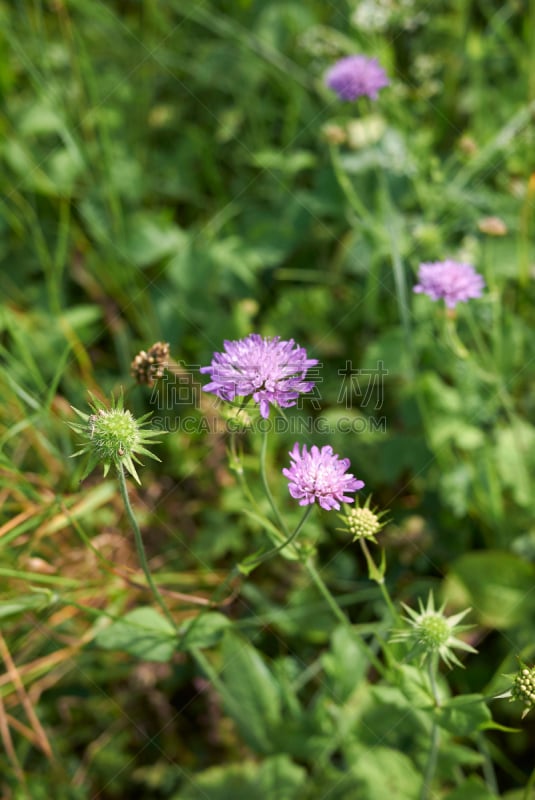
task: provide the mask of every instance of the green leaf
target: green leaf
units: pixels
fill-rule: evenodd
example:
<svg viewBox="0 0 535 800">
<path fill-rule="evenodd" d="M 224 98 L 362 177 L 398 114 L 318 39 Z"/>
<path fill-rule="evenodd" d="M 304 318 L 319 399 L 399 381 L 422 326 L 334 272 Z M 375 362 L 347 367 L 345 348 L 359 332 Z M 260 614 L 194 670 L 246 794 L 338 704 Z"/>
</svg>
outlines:
<svg viewBox="0 0 535 800">
<path fill-rule="evenodd" d="M 229 619 L 222 614 L 215 612 L 207 612 L 187 621 L 180 629 L 179 634 L 178 650 L 183 651 L 187 651 L 194 648 L 200 649 L 212 647 L 220 641 L 224 633 L 231 624 Z"/>
<path fill-rule="evenodd" d="M 345 626 L 338 626 L 332 635 L 330 651 L 323 654 L 322 659 L 323 668 L 332 686 L 332 695 L 336 703 L 341 704 L 348 698 L 359 685 L 365 675 L 369 662 L 359 634 L 350 630 Z"/>
<path fill-rule="evenodd" d="M 129 218 L 125 244 L 122 249 L 125 256 L 131 260 L 133 264 L 141 268 L 145 267 L 180 251 L 188 240 L 187 235 L 175 224 L 163 215 L 146 211 L 137 213 Z"/>
<path fill-rule="evenodd" d="M 248 744 L 259 752 L 270 753 L 274 748 L 273 733 L 281 722 L 281 704 L 278 684 L 255 648 L 229 630 L 225 635 L 222 648 L 223 662 L 221 678 L 233 702 L 228 711 L 234 718 Z"/>
<path fill-rule="evenodd" d="M 371 753 L 368 748 L 352 748 L 351 761 L 351 779 L 353 783 L 353 797 L 374 800 L 378 798 L 396 798 L 396 800 L 413 800 L 418 797 L 421 789 L 422 777 L 408 757 L 402 753 L 391 748 L 376 746 Z"/>
<path fill-rule="evenodd" d="M 513 728 L 496 722 L 491 720 L 481 726 L 481 730 L 496 730 L 501 731 L 507 733 L 520 733 L 521 729 L 517 728 Z"/>
<path fill-rule="evenodd" d="M 291 153 L 282 152 L 279 150 L 266 150 L 255 153 L 251 159 L 254 165 L 262 169 L 270 171 L 279 171 L 286 175 L 290 175 L 298 173 L 303 170 L 313 168 L 316 164 L 317 158 L 312 152 L 301 150 L 296 150 Z"/>
<path fill-rule="evenodd" d="M 483 625 L 500 629 L 506 629 L 523 622 L 527 623 L 535 612 L 535 594 L 533 590 L 535 579 L 535 566 L 506 551 L 469 552 L 453 563 L 448 577 L 446 594 L 460 607 L 471 606 Z"/>
<path fill-rule="evenodd" d="M 166 662 L 170 660 L 175 650 L 176 644 L 176 633 L 169 621 L 151 607 L 140 607 L 128 613 L 121 619 L 114 622 L 108 627 L 98 633 L 94 642 L 103 649 L 123 651 L 140 659 L 151 661 Z"/>
<path fill-rule="evenodd" d="M 54 595 L 50 592 L 36 591 L 34 594 L 20 595 L 17 599 L 0 602 L 0 618 L 4 618 L 32 610 L 40 610 L 45 608 L 54 602 Z"/>
<path fill-rule="evenodd" d="M 191 776 L 191 784 L 174 796 L 171 800 L 244 800 L 250 800 L 255 797 L 269 800 L 297 800 L 306 781 L 306 773 L 303 767 L 296 766 L 285 754 L 266 759 L 262 764 L 252 762 L 212 768 Z"/>
<path fill-rule="evenodd" d="M 414 708 L 427 710 L 432 706 L 433 702 L 428 683 L 422 670 L 414 666 L 407 664 L 398 664 L 395 673 L 395 677 L 403 694 L 409 703 Z"/>
<path fill-rule="evenodd" d="M 476 694 L 469 694 L 456 697 L 450 700 L 441 708 L 436 711 L 436 717 L 439 725 L 443 728 L 458 736 L 464 736 L 472 734 L 480 730 L 491 718 L 491 714 L 482 695 Z"/>
<path fill-rule="evenodd" d="M 497 431 L 495 450 L 497 468 L 504 485 L 509 487 L 517 503 L 528 508 L 533 507 L 533 496 L 531 476 L 535 467 L 534 447 L 535 443 L 535 428 L 527 423 L 516 418 L 512 426 Z"/>
<path fill-rule="evenodd" d="M 471 777 L 452 792 L 445 796 L 444 800 L 496 800 L 496 795 L 490 792 L 481 780 L 475 777 Z"/>
<path fill-rule="evenodd" d="M 275 800 L 291 800 L 298 797 L 298 793 L 306 781 L 306 771 L 301 767 L 294 764 L 287 755 L 281 754 L 268 759 L 260 766 L 257 783 L 257 793 L 260 797 Z"/>
</svg>

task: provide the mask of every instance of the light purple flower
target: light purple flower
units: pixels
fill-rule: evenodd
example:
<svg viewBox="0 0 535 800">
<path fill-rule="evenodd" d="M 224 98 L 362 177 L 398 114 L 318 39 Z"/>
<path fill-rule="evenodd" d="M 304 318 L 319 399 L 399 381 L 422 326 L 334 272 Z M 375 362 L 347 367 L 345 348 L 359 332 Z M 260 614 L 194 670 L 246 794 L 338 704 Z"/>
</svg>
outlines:
<svg viewBox="0 0 535 800">
<path fill-rule="evenodd" d="M 443 262 L 420 263 L 418 277 L 419 283 L 412 288 L 415 293 L 424 293 L 434 300 L 444 299 L 447 307 L 453 309 L 458 302 L 465 302 L 472 298 L 480 298 L 485 284 L 483 277 L 476 272 L 472 265 L 447 260 Z"/>
<path fill-rule="evenodd" d="M 368 58 L 362 55 L 354 55 L 340 59 L 328 70 L 325 76 L 326 86 L 335 92 L 341 100 L 352 101 L 361 96 L 367 96 L 374 101 L 380 89 L 389 85 L 388 77 L 376 58 Z"/>
<path fill-rule="evenodd" d="M 294 340 L 281 341 L 279 337 L 262 337 L 258 334 L 251 334 L 243 339 L 224 342 L 224 352 L 214 354 L 211 365 L 200 369 L 200 373 L 208 373 L 212 381 L 204 387 L 204 391 L 210 392 L 225 400 L 232 400 L 236 397 L 252 397 L 259 406 L 262 417 L 268 418 L 271 403 L 285 409 L 295 405 L 300 394 L 310 392 L 314 387 L 314 382 L 305 380 L 307 370 L 319 363 L 316 359 L 309 359 L 305 349 L 295 344 Z"/>
<path fill-rule="evenodd" d="M 314 503 L 316 499 L 324 510 L 340 509 L 340 502 L 350 503 L 355 500 L 346 493 L 352 493 L 360 489 L 365 485 L 363 481 L 346 472 L 350 465 L 349 459 L 339 459 L 330 446 L 324 446 L 320 449 L 313 444 L 309 453 L 305 444 L 301 453 L 297 442 L 290 453 L 292 463 L 290 467 L 282 470 L 283 475 L 289 480 L 289 491 L 292 497 L 299 500 L 299 504 L 303 506 Z"/>
</svg>

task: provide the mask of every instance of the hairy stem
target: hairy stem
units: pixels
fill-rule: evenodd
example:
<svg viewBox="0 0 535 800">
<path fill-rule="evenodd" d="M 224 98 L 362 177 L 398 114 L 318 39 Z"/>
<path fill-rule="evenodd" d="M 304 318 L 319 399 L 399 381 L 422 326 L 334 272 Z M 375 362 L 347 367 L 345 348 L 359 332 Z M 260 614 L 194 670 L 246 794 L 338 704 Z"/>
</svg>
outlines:
<svg viewBox="0 0 535 800">
<path fill-rule="evenodd" d="M 175 630 L 177 626 L 152 577 L 146 556 L 141 533 L 133 510 L 129 499 L 124 470 L 122 463 L 120 461 L 117 465 L 117 470 L 121 494 L 127 515 L 133 530 L 135 542 L 139 560 L 148 585 L 152 592 L 154 598 Z"/>
<path fill-rule="evenodd" d="M 260 457 L 260 469 L 261 477 L 264 489 L 279 528 L 284 532 L 286 536 L 289 536 L 289 531 L 276 505 L 268 483 L 267 474 L 266 461 L 268 437 L 268 431 L 266 430 L 263 435 Z"/>
<path fill-rule="evenodd" d="M 421 792 L 420 796 L 420 800 L 429 800 L 433 796 L 431 792 L 431 787 L 435 772 L 438 758 L 440 734 L 439 728 L 435 719 L 433 719 L 430 748 Z M 440 699 L 436 679 L 438 664 L 437 654 L 433 654 L 428 663 L 428 672 L 431 689 L 436 708 L 440 707 Z"/>
<path fill-rule="evenodd" d="M 305 523 L 312 510 L 313 506 L 309 505 L 294 531 L 279 545 L 271 549 L 260 556 L 252 562 L 247 562 L 247 568 L 250 569 L 255 568 L 283 550 L 295 540 Z"/>
</svg>

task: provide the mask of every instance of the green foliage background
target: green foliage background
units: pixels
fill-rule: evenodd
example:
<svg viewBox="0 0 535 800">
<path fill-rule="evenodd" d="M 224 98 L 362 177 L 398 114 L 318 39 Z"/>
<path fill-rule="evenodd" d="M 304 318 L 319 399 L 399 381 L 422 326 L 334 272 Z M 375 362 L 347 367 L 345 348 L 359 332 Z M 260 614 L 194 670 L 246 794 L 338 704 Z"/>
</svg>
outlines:
<svg viewBox="0 0 535 800">
<path fill-rule="evenodd" d="M 313 515 L 305 534 L 316 543 L 323 577 L 354 623 L 353 633 L 335 624 L 321 597 L 294 562 L 277 559 L 254 573 L 233 596 L 224 578 L 236 562 L 263 546 L 266 532 L 249 515 L 221 433 L 183 431 L 182 418 L 204 419 L 194 404 L 161 409 L 152 391 L 135 385 L 129 373 L 133 355 L 157 340 L 169 341 L 173 356 L 200 385 L 198 370 L 224 342 L 254 332 L 294 339 L 321 362 L 321 408 L 306 412 L 329 423 L 330 430 L 298 439 L 334 446 L 393 520 L 381 535 L 391 595 L 412 605 L 431 588 L 455 610 L 472 606 L 473 642 L 480 652 L 446 677 L 452 693 L 440 721 L 442 737 L 435 796 L 458 800 L 490 797 L 484 763 L 495 762 L 500 796 L 519 799 L 532 771 L 530 716 L 520 723 L 517 706 L 483 702 L 508 687 L 502 675 L 533 659 L 534 585 L 533 268 L 535 3 L 525 0 L 298 2 L 231 0 L 24 0 L 0 3 L 0 239 L 1 339 L 0 565 L 2 786 L 5 798 L 250 798 L 417 798 L 430 726 L 422 677 L 408 662 L 389 682 L 371 670 L 357 634 L 387 633 L 389 618 L 361 556 L 327 513 Z M 114 479 L 95 474 L 79 486 L 82 465 L 68 459 L 77 447 L 68 429 L 72 404 L 85 409 L 88 389 L 103 397 L 122 388 L 134 414 L 155 410 L 155 424 L 172 429 L 156 450 L 163 463 L 143 468 L 141 489 L 130 488 L 154 572 L 168 589 L 175 614 L 186 626 L 212 592 L 229 603 L 203 617 L 205 627 L 178 653 L 166 640 L 165 620 L 154 621 Z M 448 257 L 471 261 L 486 278 L 487 293 L 448 319 L 440 305 L 411 293 L 419 263 Z M 323 74 L 337 57 L 355 52 L 377 57 L 391 78 L 377 102 L 342 105 L 323 85 Z M 340 402 L 345 366 L 373 370 L 381 360 L 387 372 L 381 409 Z M 291 524 L 299 518 L 280 473 L 296 435 L 280 432 L 271 439 L 269 477 Z M 258 441 L 243 436 L 243 463 L 257 489 Z M 481 221 L 490 216 L 502 218 L 506 235 L 490 236 Z M 517 729 L 481 735 L 490 722 L 489 706 L 498 725 Z M 333 125 L 347 138 L 333 144 Z M 153 634 L 135 637 L 135 625 Z"/>
</svg>

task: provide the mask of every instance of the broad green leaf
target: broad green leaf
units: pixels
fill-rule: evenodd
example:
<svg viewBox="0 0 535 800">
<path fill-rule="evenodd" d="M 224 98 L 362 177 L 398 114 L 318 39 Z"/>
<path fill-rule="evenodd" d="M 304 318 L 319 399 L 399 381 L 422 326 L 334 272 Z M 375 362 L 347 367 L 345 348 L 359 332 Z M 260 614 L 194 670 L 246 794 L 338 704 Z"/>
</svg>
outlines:
<svg viewBox="0 0 535 800">
<path fill-rule="evenodd" d="M 472 734 L 480 730 L 491 718 L 491 714 L 482 695 L 476 694 L 469 694 L 455 697 L 450 700 L 435 713 L 439 725 L 457 736 L 464 736 Z"/>
<path fill-rule="evenodd" d="M 535 566 L 506 551 L 468 552 L 453 563 L 447 581 L 446 595 L 452 598 L 459 607 L 471 606 L 483 624 L 500 629 L 506 629 L 523 622 L 527 624 L 535 611 Z"/>
<path fill-rule="evenodd" d="M 358 728 L 356 732 L 360 743 L 375 750 L 376 747 L 387 746 L 409 753 L 415 752 L 419 746 L 419 742 L 427 737 L 431 727 L 431 719 L 429 711 L 419 709 L 396 687 L 379 684 L 368 686 L 369 692 Z"/>
<path fill-rule="evenodd" d="M 336 703 L 343 703 L 353 692 L 357 688 L 364 676 L 369 663 L 360 635 L 344 626 L 338 626 L 332 636 L 330 650 L 322 655 L 322 661 L 323 667 L 331 687 L 331 694 Z"/>
<path fill-rule="evenodd" d="M 187 235 L 175 224 L 162 215 L 144 211 L 131 216 L 128 221 L 128 226 L 125 244 L 121 249 L 125 256 L 129 258 L 136 266 L 143 268 L 179 251 L 188 240 Z"/>
<path fill-rule="evenodd" d="M 180 629 L 179 634 L 178 649 L 182 651 L 187 651 L 193 648 L 201 649 L 211 647 L 218 643 L 231 624 L 228 618 L 217 612 L 208 612 L 188 621 Z"/>
<path fill-rule="evenodd" d="M 415 708 L 428 710 L 432 707 L 433 702 L 427 678 L 424 672 L 416 667 L 408 664 L 399 664 L 396 669 L 394 675 L 403 694 L 409 703 Z"/>
<path fill-rule="evenodd" d="M 169 621 L 151 607 L 140 607 L 128 613 L 121 619 L 114 622 L 108 627 L 98 633 L 94 642 L 102 649 L 123 651 L 143 660 L 165 662 L 171 660 L 176 644 L 176 633 Z"/>
<path fill-rule="evenodd" d="M 419 795 L 422 782 L 422 776 L 408 757 L 401 752 L 387 747 L 376 746 L 371 751 L 367 748 L 354 748 L 351 758 L 352 762 L 350 771 L 353 784 L 354 797 L 364 800 L 377 800 L 381 798 L 394 798 L 398 800 L 415 800 Z"/>
<path fill-rule="evenodd" d="M 57 111 L 50 105 L 40 102 L 27 106 L 18 123 L 18 129 L 21 134 L 26 137 L 38 136 L 44 134 L 56 133 L 61 134 L 65 128 L 64 123 Z"/>
<path fill-rule="evenodd" d="M 504 485 L 509 488 L 518 504 L 527 507 L 533 507 L 533 493 L 531 476 L 535 465 L 535 427 L 516 419 L 514 424 L 507 428 L 498 431 L 495 450 L 497 468 Z"/>
<path fill-rule="evenodd" d="M 281 713 L 280 692 L 275 679 L 258 652 L 253 646 L 229 630 L 224 637 L 222 651 L 223 660 L 221 678 L 232 700 L 232 706 L 228 710 L 235 720 L 248 744 L 256 750 L 267 753 L 273 750 L 273 733 L 281 722 Z"/>
<path fill-rule="evenodd" d="M 201 773 L 191 775 L 191 785 L 172 796 L 172 800 L 250 800 L 256 797 L 266 800 L 297 800 L 306 780 L 305 769 L 296 765 L 285 755 L 279 755 L 267 759 L 260 764 L 249 761 L 241 764 L 210 768 Z"/>
<path fill-rule="evenodd" d="M 260 766 L 257 784 L 257 794 L 261 797 L 270 800 L 291 800 L 298 797 L 298 793 L 306 781 L 306 772 L 304 768 L 293 763 L 288 756 L 281 754 L 265 760 Z"/>
<path fill-rule="evenodd" d="M 447 794 L 444 798 L 444 800 L 496 800 L 496 795 L 490 792 L 481 779 L 475 777 L 471 777 L 452 792 Z"/>
</svg>

